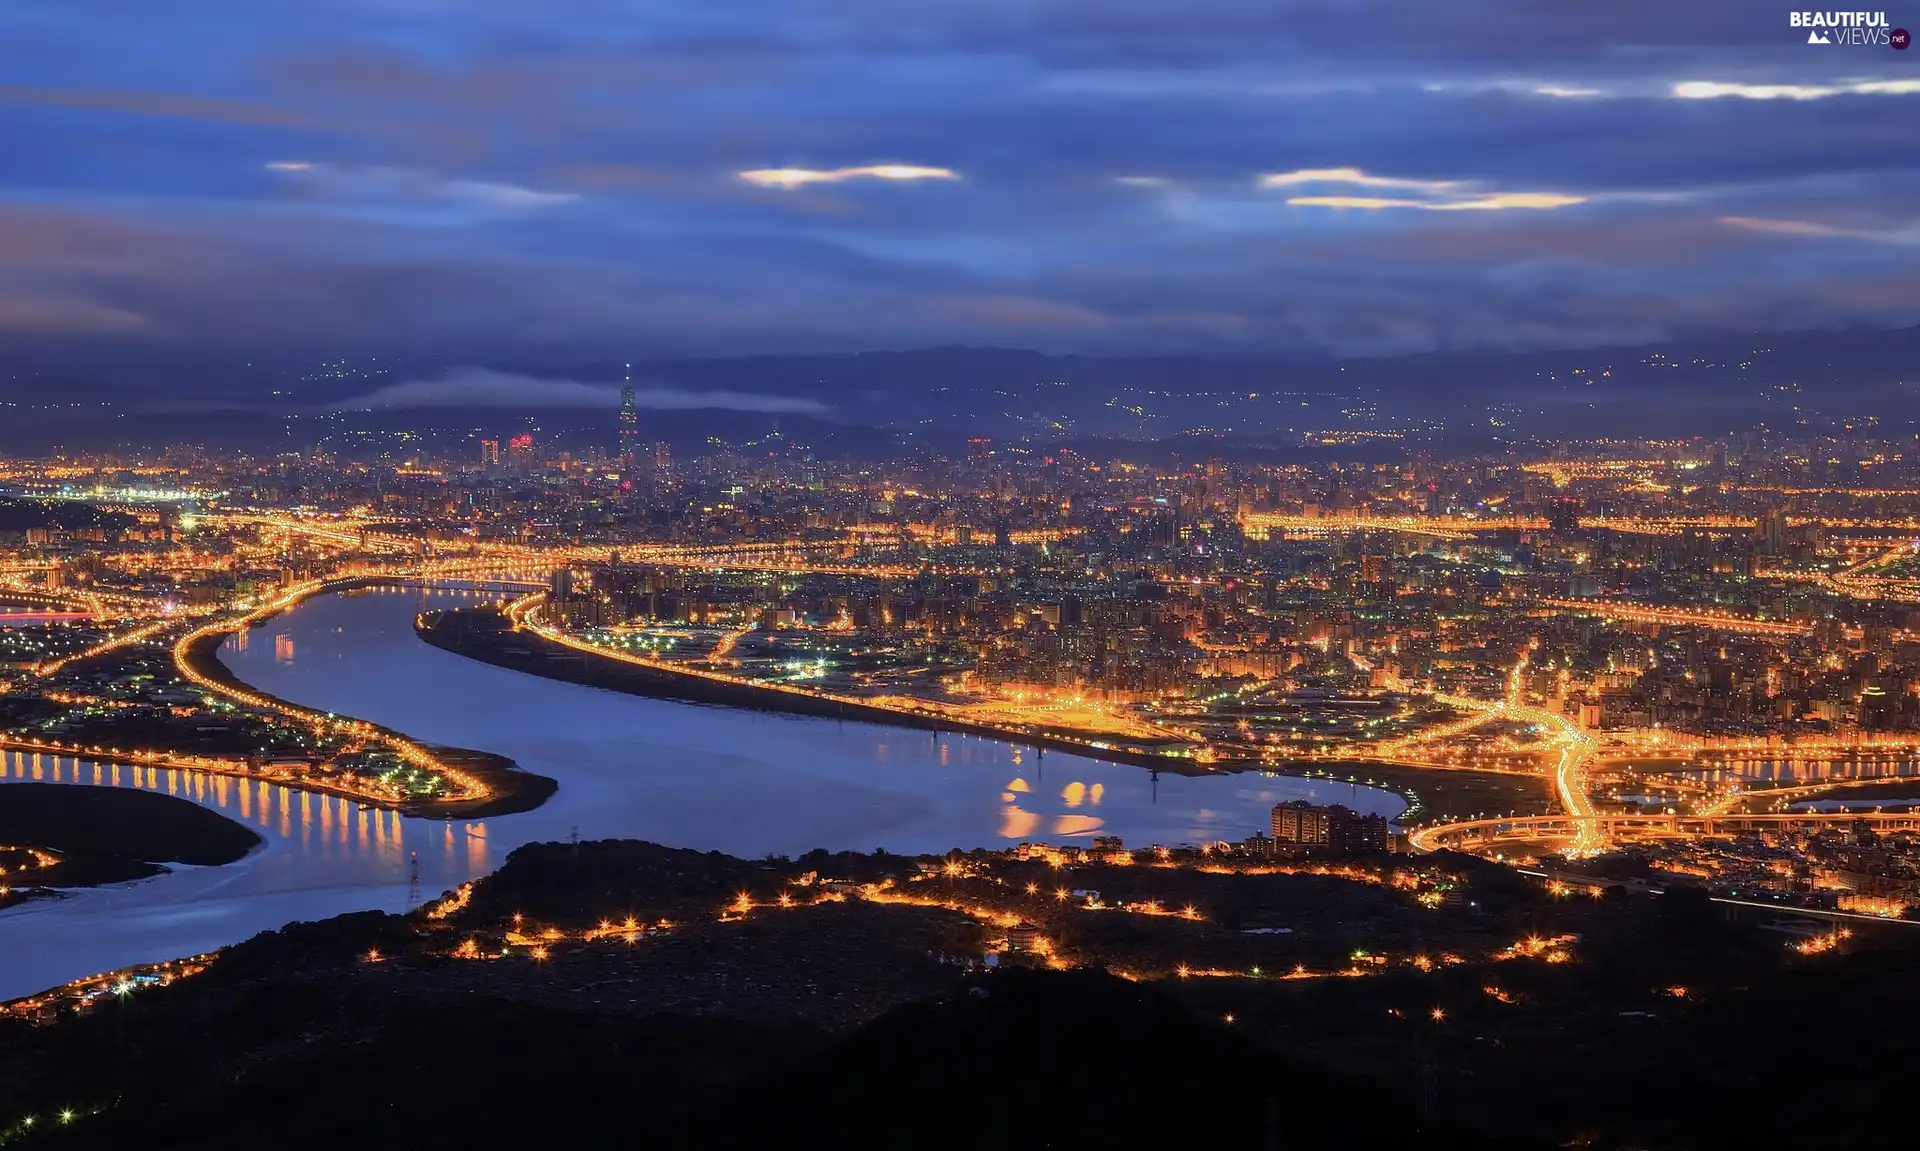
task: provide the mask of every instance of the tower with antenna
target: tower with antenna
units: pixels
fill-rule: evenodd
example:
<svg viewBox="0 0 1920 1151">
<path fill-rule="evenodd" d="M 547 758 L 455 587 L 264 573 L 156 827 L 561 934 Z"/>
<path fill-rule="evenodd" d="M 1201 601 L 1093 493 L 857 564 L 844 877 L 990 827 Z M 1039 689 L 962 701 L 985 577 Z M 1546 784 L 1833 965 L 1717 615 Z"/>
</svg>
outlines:
<svg viewBox="0 0 1920 1151">
<path fill-rule="evenodd" d="M 630 473 L 637 467 L 639 456 L 639 427 L 635 393 L 630 362 L 626 367 L 625 383 L 622 390 L 618 421 L 618 460 L 623 474 Z"/>
</svg>

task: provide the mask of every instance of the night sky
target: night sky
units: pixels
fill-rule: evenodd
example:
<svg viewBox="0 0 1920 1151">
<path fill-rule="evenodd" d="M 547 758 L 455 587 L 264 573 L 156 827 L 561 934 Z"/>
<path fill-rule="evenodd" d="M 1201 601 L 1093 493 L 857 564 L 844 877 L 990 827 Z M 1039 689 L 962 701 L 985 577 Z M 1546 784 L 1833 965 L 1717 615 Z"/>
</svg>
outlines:
<svg viewBox="0 0 1920 1151">
<path fill-rule="evenodd" d="M 1378 353 L 1630 343 L 1692 332 L 1920 323 L 1920 51 L 1807 43 L 1783 4 L 1705 0 L 1392 0 L 1304 3 L 1240 0 L 539 0 L 7 0 L 0 21 L 0 346 L 421 355 L 468 363 L 496 357 L 743 353 L 978 343 L 1090 352 Z M 1887 12 L 1892 27 L 1920 26 L 1917 9 Z"/>
</svg>

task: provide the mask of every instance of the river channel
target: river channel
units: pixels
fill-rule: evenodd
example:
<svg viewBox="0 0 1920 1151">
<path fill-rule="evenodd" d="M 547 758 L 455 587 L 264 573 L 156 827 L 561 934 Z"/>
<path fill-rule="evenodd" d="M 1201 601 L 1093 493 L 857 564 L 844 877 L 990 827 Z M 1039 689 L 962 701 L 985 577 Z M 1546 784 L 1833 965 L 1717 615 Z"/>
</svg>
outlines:
<svg viewBox="0 0 1920 1151">
<path fill-rule="evenodd" d="M 220 656 L 240 679 L 288 700 L 374 721 L 426 741 L 499 753 L 560 782 L 557 795 L 533 812 L 473 822 L 414 819 L 257 782 L 23 755 L 0 758 L 0 781 L 33 780 L 156 789 L 214 808 L 261 833 L 267 844 L 243 861 L 219 868 L 186 868 L 140 883 L 85 891 L 0 913 L 0 999 L 28 993 L 91 972 L 210 950 L 284 923 L 364 909 L 405 910 L 413 898 L 410 870 L 416 860 L 425 898 L 494 869 L 515 846 L 544 839 L 629 837 L 750 857 L 801 853 L 816 847 L 913 853 L 1038 841 L 1085 844 L 1094 834 L 1118 835 L 1134 845 L 1242 838 L 1265 827 L 1273 804 L 1303 798 L 1396 817 L 1406 804 L 1396 793 L 1346 783 L 1257 774 L 1183 777 L 982 738 L 648 699 L 513 672 L 430 647 L 412 632 L 415 613 L 467 604 L 490 593 L 455 588 L 386 588 L 318 597 L 226 644 Z"/>
</svg>

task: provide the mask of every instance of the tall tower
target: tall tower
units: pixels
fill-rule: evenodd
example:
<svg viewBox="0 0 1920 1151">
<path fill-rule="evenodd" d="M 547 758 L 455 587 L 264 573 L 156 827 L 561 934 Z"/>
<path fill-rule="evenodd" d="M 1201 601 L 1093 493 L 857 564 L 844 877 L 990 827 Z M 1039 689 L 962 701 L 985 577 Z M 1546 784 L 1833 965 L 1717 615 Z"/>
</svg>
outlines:
<svg viewBox="0 0 1920 1151">
<path fill-rule="evenodd" d="M 619 463 L 623 473 L 633 471 L 638 464 L 639 432 L 636 398 L 631 376 L 631 364 L 627 364 L 626 380 L 622 390 L 618 422 Z"/>
</svg>

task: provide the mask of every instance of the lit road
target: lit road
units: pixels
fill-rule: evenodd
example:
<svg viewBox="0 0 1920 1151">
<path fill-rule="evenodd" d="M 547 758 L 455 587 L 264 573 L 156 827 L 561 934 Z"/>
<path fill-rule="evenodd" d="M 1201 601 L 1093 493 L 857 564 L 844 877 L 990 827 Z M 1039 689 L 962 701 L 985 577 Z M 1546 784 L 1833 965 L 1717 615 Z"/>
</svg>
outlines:
<svg viewBox="0 0 1920 1151">
<path fill-rule="evenodd" d="M 1600 814 L 1578 819 L 1564 814 L 1467 820 L 1427 825 L 1409 834 L 1410 845 L 1418 851 L 1485 846 L 1502 841 L 1575 840 L 1582 826 L 1590 826 L 1602 837 L 1637 837 L 1661 839 L 1690 839 L 1747 831 L 1852 827 L 1860 823 L 1883 833 L 1920 830 L 1920 813 L 1746 813 L 1675 815 L 1645 813 Z"/>
<path fill-rule="evenodd" d="M 1566 852 L 1572 856 L 1592 855 L 1606 850 L 1609 840 L 1591 799 L 1586 768 L 1598 745 L 1596 740 L 1564 716 L 1519 702 L 1520 678 L 1526 662 L 1517 663 L 1509 678 L 1509 699 L 1496 703 L 1449 695 L 1438 695 L 1434 698 L 1447 705 L 1479 710 L 1487 720 L 1507 719 L 1556 731 L 1549 746 L 1559 746 L 1559 755 L 1551 770 L 1554 792 L 1564 815 L 1556 818 L 1571 831 Z"/>
<path fill-rule="evenodd" d="M 445 763 L 428 749 L 396 733 L 384 731 L 365 721 L 318 712 L 204 676 L 194 667 L 189 655 L 196 643 L 208 638 L 240 631 L 291 608 L 307 598 L 325 592 L 350 580 L 369 578 L 404 578 L 389 571 L 373 571 L 295 584 L 243 615 L 219 618 L 183 634 L 173 644 L 173 661 L 178 675 L 204 690 L 250 708 L 274 712 L 318 732 L 327 732 L 385 746 L 407 764 L 440 777 L 446 783 L 447 794 L 437 797 L 445 800 L 478 800 L 493 794 L 490 789 L 478 779 Z"/>
<path fill-rule="evenodd" d="M 1774 620 L 1762 620 L 1719 610 L 1689 607 L 1667 607 L 1614 601 L 1561 598 L 1546 598 L 1536 601 L 1541 605 L 1578 611 L 1610 619 L 1675 626 L 1703 627 L 1741 633 L 1788 637 L 1814 635 L 1813 625 Z"/>
</svg>

